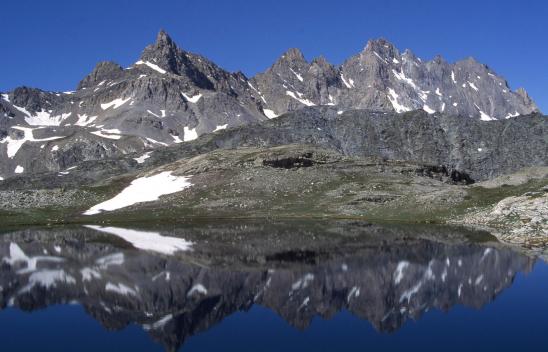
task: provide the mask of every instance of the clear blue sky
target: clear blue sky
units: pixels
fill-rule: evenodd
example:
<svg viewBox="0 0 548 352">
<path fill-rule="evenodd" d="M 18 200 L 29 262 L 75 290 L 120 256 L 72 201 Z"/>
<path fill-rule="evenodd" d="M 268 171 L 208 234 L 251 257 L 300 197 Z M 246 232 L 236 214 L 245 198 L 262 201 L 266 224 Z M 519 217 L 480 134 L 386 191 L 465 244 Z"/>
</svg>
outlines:
<svg viewBox="0 0 548 352">
<path fill-rule="evenodd" d="M 249 76 L 266 69 L 288 47 L 300 47 L 308 59 L 322 54 L 335 64 L 360 51 L 369 38 L 385 37 L 402 50 L 408 47 L 425 60 L 439 54 L 452 62 L 472 55 L 505 77 L 513 89 L 523 85 L 544 112 L 548 111 L 548 1 L 466 0 L 452 1 L 368 0 L 266 0 L 262 1 L 242 0 L 91 0 L 87 1 L 63 0 L 16 0 L 2 2 L 2 53 L 0 57 L 0 91 L 10 90 L 23 84 L 48 90 L 71 90 L 100 60 L 112 60 L 124 66 L 136 61 L 143 48 L 154 40 L 159 29 L 164 28 L 182 48 L 208 57 L 229 71 L 241 70 Z"/>
</svg>

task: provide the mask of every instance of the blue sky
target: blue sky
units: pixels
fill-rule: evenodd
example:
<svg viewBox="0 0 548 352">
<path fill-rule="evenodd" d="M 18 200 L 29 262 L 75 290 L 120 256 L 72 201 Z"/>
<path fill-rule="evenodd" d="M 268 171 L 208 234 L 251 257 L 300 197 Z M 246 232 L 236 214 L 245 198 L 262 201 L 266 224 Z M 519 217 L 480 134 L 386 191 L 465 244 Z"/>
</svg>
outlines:
<svg viewBox="0 0 548 352">
<path fill-rule="evenodd" d="M 2 3 L 2 53 L 0 57 L 0 92 L 24 85 L 59 91 L 74 89 L 78 81 L 91 71 L 98 61 L 112 60 L 124 66 L 136 61 L 143 48 L 154 40 L 159 29 L 164 28 L 182 48 L 208 57 L 229 71 L 241 70 L 249 76 L 266 69 L 289 47 L 300 47 L 308 59 L 324 54 L 332 63 L 339 64 L 362 49 L 369 38 L 385 37 L 401 49 L 410 48 L 420 57 L 427 60 L 439 53 L 451 62 L 471 56 L 488 65 L 507 79 L 512 89 L 524 86 L 543 111 L 548 112 L 548 1 L 466 0 L 462 1 L 348 0 L 329 1 L 315 0 L 266 0 L 262 1 L 226 0 L 132 0 L 56 1 L 16 0 Z"/>
</svg>

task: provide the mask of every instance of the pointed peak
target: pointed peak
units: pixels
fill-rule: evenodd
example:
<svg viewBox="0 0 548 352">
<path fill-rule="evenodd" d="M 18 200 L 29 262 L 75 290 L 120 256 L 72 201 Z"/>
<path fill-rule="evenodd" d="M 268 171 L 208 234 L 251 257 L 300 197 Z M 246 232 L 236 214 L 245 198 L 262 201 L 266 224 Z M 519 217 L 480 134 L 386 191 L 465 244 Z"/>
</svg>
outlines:
<svg viewBox="0 0 548 352">
<path fill-rule="evenodd" d="M 383 57 L 387 57 L 394 58 L 400 56 L 400 52 L 392 43 L 387 40 L 383 38 L 376 39 L 372 39 L 368 41 L 362 53 L 376 53 Z"/>
<path fill-rule="evenodd" d="M 174 73 L 178 73 L 178 61 L 184 53 L 176 44 L 166 32 L 162 28 L 159 32 L 155 43 L 148 45 L 143 51 L 139 60 L 145 62 L 150 62 L 164 70 Z"/>
<path fill-rule="evenodd" d="M 164 29 L 160 29 L 156 39 L 156 44 L 161 45 L 166 45 L 170 46 L 173 45 L 173 41 L 166 31 Z"/>
<path fill-rule="evenodd" d="M 304 55 L 303 54 L 300 49 L 296 48 L 291 48 L 285 52 L 281 57 L 281 59 L 285 59 L 287 61 L 305 61 Z"/>
<path fill-rule="evenodd" d="M 385 52 L 386 51 L 397 51 L 397 48 L 390 42 L 384 38 L 378 38 L 376 39 L 370 39 L 367 43 L 364 49 L 364 51 L 368 51 L 372 50 Z"/>
</svg>

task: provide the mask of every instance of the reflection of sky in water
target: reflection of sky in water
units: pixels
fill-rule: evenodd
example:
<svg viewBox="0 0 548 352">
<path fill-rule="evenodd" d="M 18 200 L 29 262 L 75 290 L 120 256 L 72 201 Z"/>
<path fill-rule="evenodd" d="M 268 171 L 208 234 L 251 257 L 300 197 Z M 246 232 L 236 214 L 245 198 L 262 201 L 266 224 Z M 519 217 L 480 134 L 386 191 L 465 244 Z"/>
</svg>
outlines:
<svg viewBox="0 0 548 352">
<path fill-rule="evenodd" d="M 1 239 L 0 304 L 13 306 L 0 311 L 0 349 L 7 351 L 45 350 L 66 351 L 158 351 L 184 343 L 183 351 L 221 350 L 226 351 L 380 350 L 384 351 L 417 350 L 425 351 L 506 350 L 542 349 L 548 320 L 548 266 L 539 260 L 531 271 L 531 259 L 506 249 L 475 243 L 443 243 L 426 240 L 367 248 L 348 256 L 331 258 L 314 265 L 299 263 L 286 263 L 270 271 L 268 267 L 244 268 L 240 266 L 219 268 L 203 266 L 180 256 L 91 241 L 84 246 L 80 240 L 61 245 L 39 240 L 14 242 L 14 236 Z M 162 239 L 156 238 L 163 249 L 180 244 L 175 237 L 162 244 Z M 114 236 L 123 238 L 132 235 L 132 231 L 117 232 Z M 194 255 L 194 251 L 183 251 L 185 256 Z M 87 230 L 92 235 L 106 232 Z"/>
</svg>

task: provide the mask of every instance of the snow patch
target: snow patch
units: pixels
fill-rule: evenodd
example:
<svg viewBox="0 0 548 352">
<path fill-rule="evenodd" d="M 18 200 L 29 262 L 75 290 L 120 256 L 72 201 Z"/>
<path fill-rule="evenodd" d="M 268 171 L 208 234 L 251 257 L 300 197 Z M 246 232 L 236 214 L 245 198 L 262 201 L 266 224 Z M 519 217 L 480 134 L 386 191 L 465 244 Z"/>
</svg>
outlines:
<svg viewBox="0 0 548 352">
<path fill-rule="evenodd" d="M 191 129 L 186 126 L 184 128 L 184 138 L 183 138 L 185 142 L 195 140 L 198 138 L 198 134 L 197 133 L 196 128 Z"/>
<path fill-rule="evenodd" d="M 120 133 L 120 131 L 116 129 L 112 129 L 110 130 L 106 129 L 102 129 L 102 130 L 90 132 L 90 133 L 103 138 L 117 140 L 121 139 L 121 136 L 117 133 Z"/>
<path fill-rule="evenodd" d="M 182 93 L 182 94 L 187 101 L 191 103 L 196 103 L 202 98 L 202 94 L 200 93 L 196 95 L 191 97 L 188 95 L 184 93 Z"/>
<path fill-rule="evenodd" d="M 379 59 L 385 63 L 388 64 L 388 62 L 377 53 L 378 52 L 373 51 L 374 55 Z"/>
<path fill-rule="evenodd" d="M 14 171 L 14 173 L 19 174 L 23 173 L 24 171 L 24 167 L 23 167 L 19 165 L 17 165 Z"/>
<path fill-rule="evenodd" d="M 166 74 L 164 73 L 168 72 L 157 65 L 147 61 L 142 61 L 140 60 L 135 63 L 137 65 L 145 65 L 154 70 L 162 74 Z"/>
<path fill-rule="evenodd" d="M 302 76 L 298 73 L 296 72 L 291 68 L 290 67 L 290 71 L 296 76 L 298 80 L 302 82 L 304 81 Z"/>
<path fill-rule="evenodd" d="M 480 113 L 480 117 L 482 121 L 492 121 L 497 119 L 490 116 L 481 110 L 479 106 L 476 104 L 474 104 L 477 109 L 478 109 Z"/>
<path fill-rule="evenodd" d="M 411 109 L 399 103 L 398 100 L 399 95 L 396 93 L 394 89 L 390 88 L 388 88 L 388 98 L 390 101 L 394 109 L 397 113 L 401 113 L 411 111 Z"/>
<path fill-rule="evenodd" d="M 301 98 L 303 94 L 298 92 L 297 91 L 297 96 L 294 92 L 290 91 L 286 91 L 286 94 L 294 99 L 307 106 L 315 106 L 316 104 L 307 99 L 303 99 Z"/>
<path fill-rule="evenodd" d="M 75 124 L 76 126 L 80 126 L 84 127 L 87 126 L 96 120 L 98 116 L 94 116 L 88 117 L 87 114 L 78 114 L 78 120 Z"/>
<path fill-rule="evenodd" d="M 341 78 L 345 86 L 350 89 L 350 88 L 354 88 L 355 87 L 354 84 L 353 80 L 350 79 L 349 81 L 346 80 L 343 74 L 341 74 Z"/>
<path fill-rule="evenodd" d="M 479 91 L 479 90 L 474 84 L 474 83 L 467 81 L 467 82 L 471 88 L 475 90 L 475 91 Z"/>
<path fill-rule="evenodd" d="M 84 215 L 95 215 L 105 211 L 111 211 L 127 207 L 138 203 L 147 202 L 158 200 L 160 196 L 179 192 L 191 186 L 190 177 L 182 176 L 174 176 L 171 171 L 167 171 L 151 176 L 138 178 L 131 182 L 131 184 L 113 198 L 97 205 L 84 212 Z"/>
<path fill-rule="evenodd" d="M 143 155 L 137 158 L 134 158 L 134 159 L 138 164 L 142 164 L 143 163 L 149 158 L 150 158 L 150 154 L 153 152 L 148 152 Z"/>
<path fill-rule="evenodd" d="M 154 144 L 158 144 L 164 146 L 168 146 L 168 144 L 158 141 L 148 137 L 146 137 L 146 140 Z"/>
<path fill-rule="evenodd" d="M 4 140 L 0 141 L 0 144 L 7 143 L 7 154 L 8 158 L 13 158 L 25 142 L 41 142 L 54 140 L 64 138 L 63 136 L 58 136 L 39 139 L 34 138 L 33 134 L 33 130 L 36 129 L 18 126 L 14 126 L 11 128 L 23 131 L 24 135 L 22 139 L 14 139 L 10 136 L 6 137 Z"/>
<path fill-rule="evenodd" d="M 425 104 L 423 107 L 423 110 L 427 112 L 429 114 L 434 114 L 436 111 L 428 106 L 428 105 Z"/>
<path fill-rule="evenodd" d="M 272 119 L 277 117 L 280 116 L 276 114 L 273 110 L 267 109 L 263 109 L 263 112 L 267 118 Z"/>
<path fill-rule="evenodd" d="M 507 119 L 519 116 L 520 115 L 516 110 L 516 112 L 512 114 L 513 113 L 510 113 L 504 118 Z"/>
<path fill-rule="evenodd" d="M 111 107 L 113 107 L 113 109 L 116 109 L 128 102 L 131 98 L 124 99 L 120 98 L 119 98 L 112 101 L 101 105 L 102 110 L 106 110 Z"/>
<path fill-rule="evenodd" d="M 217 125 L 213 132 L 216 132 L 221 130 L 225 130 L 228 126 L 228 124 L 223 124 L 225 125 Z"/>
</svg>

